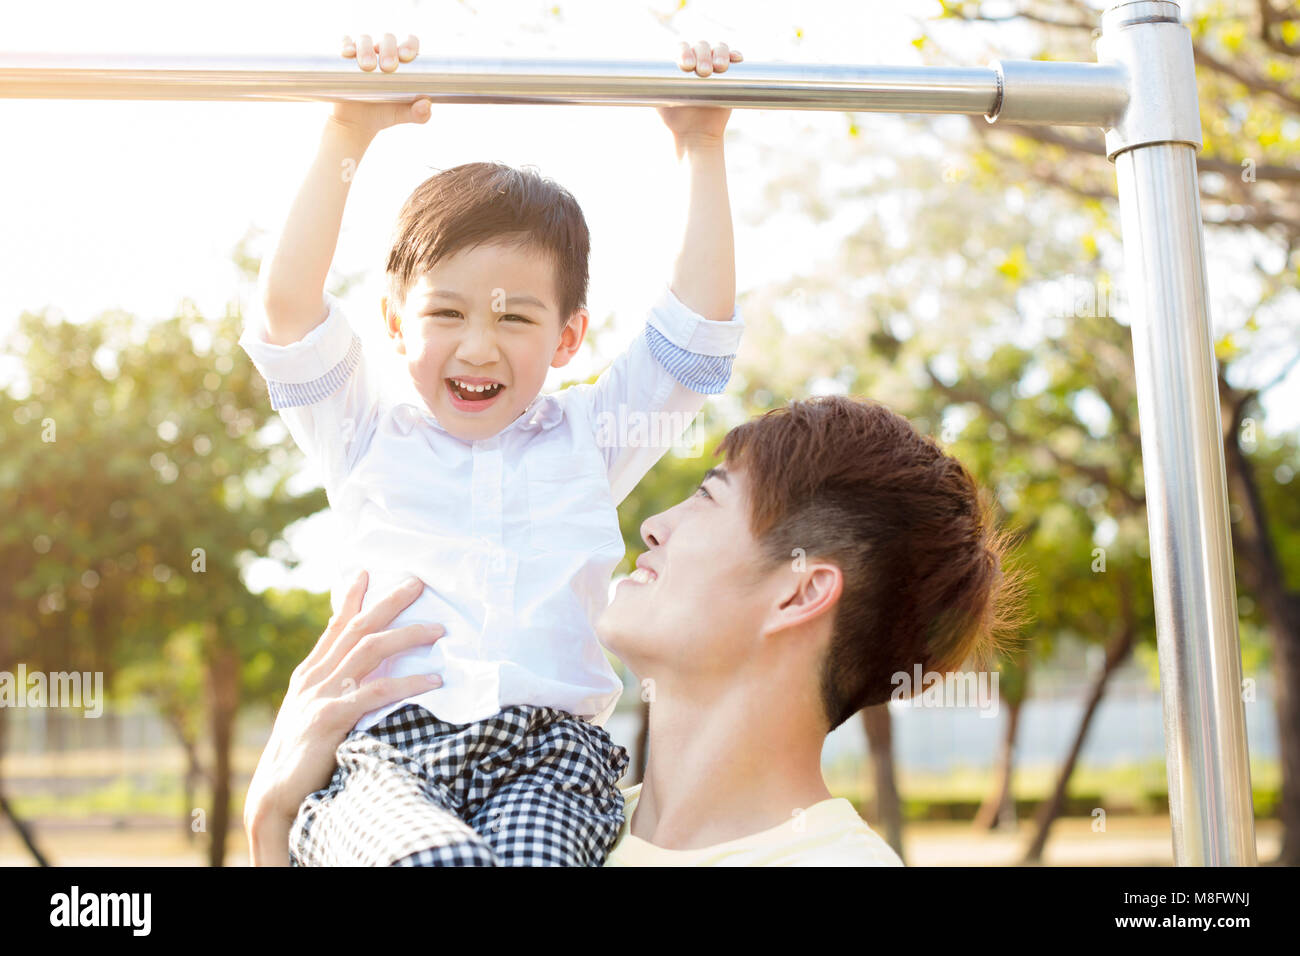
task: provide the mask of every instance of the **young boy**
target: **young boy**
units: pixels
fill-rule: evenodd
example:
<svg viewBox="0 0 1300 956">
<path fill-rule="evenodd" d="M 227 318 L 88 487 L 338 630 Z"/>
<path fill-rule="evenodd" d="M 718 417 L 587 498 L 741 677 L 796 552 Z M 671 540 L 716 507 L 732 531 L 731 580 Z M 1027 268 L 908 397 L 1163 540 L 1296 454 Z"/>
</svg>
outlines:
<svg viewBox="0 0 1300 956">
<path fill-rule="evenodd" d="M 623 801 L 617 786 L 629 759 L 601 727 L 622 689 L 595 636 L 593 622 L 606 605 L 611 572 L 625 554 L 615 507 L 681 434 L 708 394 L 723 391 L 744 325 L 734 306 L 734 256 L 722 142 L 729 109 L 660 108 L 691 173 L 689 219 L 673 278 L 651 310 L 643 334 L 593 383 L 540 395 L 548 367 L 567 365 L 585 337 L 589 234 L 581 211 L 569 192 L 536 174 L 489 162 L 445 169 L 416 188 L 400 213 L 388 262 L 389 294 L 381 301 L 386 328 L 409 373 L 386 394 L 335 297 L 323 292 L 353 168 L 377 131 L 400 122 L 428 120 L 429 100 L 413 104 L 337 103 L 322 135 L 320 150 L 260 283 L 264 314 L 250 321 L 241 339 L 297 444 L 321 470 L 330 505 L 343 520 L 348 549 L 342 580 L 361 568 L 369 573 L 368 604 L 412 576 L 422 594 L 393 625 L 442 624 L 444 635 L 430 646 L 391 657 L 365 679 L 430 677 L 423 691 L 365 714 L 339 749 L 332 782 L 303 802 L 291 834 L 291 861 L 297 865 L 600 865 L 623 824 Z M 390 33 L 379 44 L 345 41 L 343 55 L 388 72 L 419 53 L 414 36 L 399 48 Z M 706 76 L 741 58 L 726 47 L 683 46 L 678 66 Z M 659 424 L 654 445 L 616 432 L 638 416 Z M 337 612 L 345 588 L 335 587 L 332 601 Z"/>
</svg>

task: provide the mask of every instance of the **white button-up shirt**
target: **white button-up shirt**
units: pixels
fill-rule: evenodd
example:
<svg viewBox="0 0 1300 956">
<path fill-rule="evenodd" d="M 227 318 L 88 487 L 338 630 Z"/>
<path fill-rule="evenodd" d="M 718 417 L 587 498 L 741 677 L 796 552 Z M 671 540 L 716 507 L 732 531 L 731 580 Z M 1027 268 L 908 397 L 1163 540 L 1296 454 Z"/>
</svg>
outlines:
<svg viewBox="0 0 1300 956">
<path fill-rule="evenodd" d="M 355 727 L 365 729 L 406 703 L 418 703 L 446 722 L 466 723 L 488 718 L 506 705 L 527 704 L 553 707 L 601 724 L 613 710 L 623 687 L 597 639 L 593 624 L 608 602 L 611 573 L 626 553 L 615 508 L 651 467 L 683 434 L 709 394 L 724 390 L 744 326 L 738 310 L 725 322 L 708 320 L 681 304 L 666 283 L 641 335 L 594 382 L 536 396 L 522 415 L 491 438 L 465 441 L 450 434 L 427 409 L 408 376 L 393 389 L 380 388 L 381 371 L 370 364 L 336 297 L 323 294 L 329 317 L 297 343 L 279 347 L 266 341 L 264 315 L 254 310 L 239 341 L 267 382 L 271 401 L 299 446 L 320 472 L 330 505 L 344 523 L 343 560 L 331 597 L 337 613 L 352 576 L 361 568 L 370 572 L 364 610 L 412 574 L 425 582 L 423 593 L 390 626 L 432 621 L 446 627 L 439 641 L 392 657 L 366 678 L 441 673 L 443 685 L 365 714 Z"/>
</svg>

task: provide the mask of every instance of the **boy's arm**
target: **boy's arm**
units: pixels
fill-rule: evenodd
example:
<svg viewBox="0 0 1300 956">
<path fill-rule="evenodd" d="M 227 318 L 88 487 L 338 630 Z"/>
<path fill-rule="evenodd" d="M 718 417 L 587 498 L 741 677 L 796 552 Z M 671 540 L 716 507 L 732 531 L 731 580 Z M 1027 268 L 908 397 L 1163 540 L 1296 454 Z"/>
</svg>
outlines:
<svg viewBox="0 0 1300 956">
<path fill-rule="evenodd" d="M 619 504 L 670 446 L 679 443 L 707 396 L 724 390 L 744 325 L 735 305 L 734 242 L 725 171 L 724 134 L 731 109 L 687 106 L 657 108 L 673 136 L 678 160 L 687 163 L 689 199 L 685 233 L 670 285 L 665 287 L 650 312 L 644 333 L 592 385 L 576 387 L 587 400 L 597 441 L 605 456 L 614 504 Z M 680 44 L 678 68 L 705 77 L 724 72 L 744 56 L 722 44 Z"/>
<path fill-rule="evenodd" d="M 239 343 L 266 382 L 271 406 L 278 413 L 298 447 L 317 468 L 332 505 L 334 492 L 366 446 L 380 416 L 380 374 L 369 365 L 359 338 L 346 317 L 340 299 L 321 291 L 313 301 L 326 317 L 299 340 L 283 346 L 269 342 L 267 311 L 256 304 L 246 319 Z"/>
<path fill-rule="evenodd" d="M 361 342 L 343 312 L 340 301 L 324 292 L 323 285 L 333 256 L 352 175 L 372 135 L 348 127 L 331 117 L 326 121 L 315 158 L 298 193 L 271 258 L 263 266 L 259 279 L 259 300 L 246 320 L 240 343 L 267 383 L 272 408 L 277 410 L 297 445 L 320 470 L 325 488 L 331 495 L 351 466 L 378 418 L 379 378 L 365 363 Z"/>
<path fill-rule="evenodd" d="M 649 313 L 645 329 L 593 384 L 571 387 L 576 394 L 585 398 L 596 440 L 605 457 L 613 502 L 618 505 L 671 446 L 680 442 L 708 395 L 724 391 L 745 325 L 735 303 L 734 250 L 721 135 L 677 141 L 679 158 L 688 162 L 690 196 L 686 232 L 670 285 L 665 285 Z"/>
<path fill-rule="evenodd" d="M 322 304 L 322 292 L 336 248 L 345 204 L 356 168 L 372 138 L 367 131 L 343 125 L 331 116 L 324 125 L 317 154 L 292 206 L 272 256 L 263 263 L 259 276 L 259 292 L 266 319 L 266 341 L 283 347 L 299 341 L 325 319 L 327 313 Z"/>
<path fill-rule="evenodd" d="M 424 98 L 413 103 L 338 102 L 324 126 L 315 158 L 294 201 L 272 256 L 264 262 L 259 277 L 259 299 L 239 341 L 267 383 L 270 399 L 299 447 L 321 468 L 326 489 L 332 492 L 364 447 L 378 417 L 379 378 L 363 357 L 361 341 L 345 317 L 340 302 L 323 289 L 336 246 L 350 184 L 368 145 L 379 131 L 404 122 L 423 123 L 429 118 L 430 101 Z M 418 56 L 418 40 L 412 36 L 399 47 L 391 33 L 375 44 L 368 35 L 344 40 L 342 57 L 355 58 L 361 70 L 391 72 Z"/>
<path fill-rule="evenodd" d="M 703 455 L 698 439 L 685 434 L 709 395 L 724 391 L 744 326 L 738 309 L 725 321 L 710 320 L 683 305 L 666 282 L 648 314 L 645 328 L 592 384 L 571 385 L 569 401 L 581 400 L 597 444 L 604 456 L 614 505 L 619 504 L 670 447 L 681 445 L 685 454 Z"/>
<path fill-rule="evenodd" d="M 684 236 L 674 269 L 671 286 L 674 294 L 686 306 L 707 319 L 718 321 L 728 321 L 735 308 L 735 257 L 732 219 L 729 203 L 723 143 L 721 136 L 698 134 L 676 141 L 678 161 L 685 162 L 689 179 L 689 204 Z"/>
<path fill-rule="evenodd" d="M 317 155 L 291 209 L 272 257 L 263 264 L 259 277 L 259 291 L 266 314 L 268 342 L 277 346 L 297 342 L 324 320 L 327 313 L 321 308 L 321 295 L 336 247 L 344 208 L 354 173 L 371 141 L 382 130 L 405 123 L 423 124 L 430 118 L 431 101 L 424 97 L 410 103 L 336 101 L 322 132 Z M 416 59 L 420 44 L 414 34 L 399 46 L 391 32 L 376 42 L 363 33 L 355 43 L 345 36 L 340 56 L 355 60 L 361 71 L 391 73 L 402 63 Z"/>
<path fill-rule="evenodd" d="M 734 311 L 736 282 L 734 240 L 726 177 L 724 146 L 725 129 L 732 110 L 728 108 L 686 106 L 657 108 L 660 116 L 673 135 L 678 162 L 685 160 L 688 176 L 689 202 L 685 233 L 674 271 L 671 290 L 684 305 L 711 321 L 727 321 Z M 727 72 L 731 65 L 743 61 L 743 55 L 722 42 L 715 46 L 703 41 L 694 45 L 681 41 L 677 62 L 679 69 L 703 78 Z"/>
</svg>

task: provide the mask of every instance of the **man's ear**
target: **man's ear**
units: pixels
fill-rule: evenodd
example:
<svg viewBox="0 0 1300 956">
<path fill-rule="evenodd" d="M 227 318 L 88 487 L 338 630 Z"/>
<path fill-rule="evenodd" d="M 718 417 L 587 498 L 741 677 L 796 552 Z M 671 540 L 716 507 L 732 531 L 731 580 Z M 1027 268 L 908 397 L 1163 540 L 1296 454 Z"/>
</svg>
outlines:
<svg viewBox="0 0 1300 956">
<path fill-rule="evenodd" d="M 395 338 L 397 351 L 401 354 L 405 354 L 405 346 L 401 331 L 401 316 L 395 309 L 390 313 L 388 304 L 390 298 L 385 294 L 381 299 L 381 309 L 384 318 L 386 330 L 390 338 Z"/>
<path fill-rule="evenodd" d="M 579 308 L 570 316 L 569 320 L 563 328 L 550 365 L 557 368 L 567 365 L 576 353 L 584 340 L 589 321 L 589 311 L 585 308 Z"/>
<path fill-rule="evenodd" d="M 824 615 L 828 621 L 833 620 L 834 610 L 842 594 L 843 574 L 839 566 L 831 562 L 812 562 L 802 570 L 787 572 L 790 579 L 784 588 L 778 592 L 778 599 L 769 614 L 766 630 L 770 632 L 805 625 Z"/>
</svg>

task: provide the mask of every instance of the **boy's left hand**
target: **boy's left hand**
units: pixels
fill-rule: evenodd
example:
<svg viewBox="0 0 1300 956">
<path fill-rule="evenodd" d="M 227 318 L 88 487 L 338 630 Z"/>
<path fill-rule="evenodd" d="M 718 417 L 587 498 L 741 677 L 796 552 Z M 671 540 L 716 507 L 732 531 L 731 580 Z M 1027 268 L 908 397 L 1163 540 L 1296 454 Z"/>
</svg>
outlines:
<svg viewBox="0 0 1300 956">
<path fill-rule="evenodd" d="M 680 145 L 693 140 L 710 142 L 715 140 L 721 142 L 731 108 L 683 106 L 679 107 L 657 107 L 659 113 Z M 683 40 L 676 64 L 683 70 L 705 78 L 712 74 L 725 72 L 731 63 L 740 61 L 744 58 L 739 51 L 731 51 L 724 42 L 712 47 L 707 41 L 700 41 L 693 47 Z"/>
</svg>

